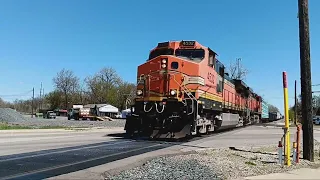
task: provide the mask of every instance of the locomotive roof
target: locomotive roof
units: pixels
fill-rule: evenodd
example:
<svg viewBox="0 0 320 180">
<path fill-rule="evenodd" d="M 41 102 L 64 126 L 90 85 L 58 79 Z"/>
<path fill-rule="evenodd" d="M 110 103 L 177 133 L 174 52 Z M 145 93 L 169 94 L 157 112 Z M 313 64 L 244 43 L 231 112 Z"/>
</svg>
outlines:
<svg viewBox="0 0 320 180">
<path fill-rule="evenodd" d="M 219 55 L 214 51 L 208 47 L 203 45 L 197 41 L 193 40 L 168 40 L 170 41 L 159 42 L 156 47 L 155 47 L 149 52 L 156 50 L 154 49 L 163 48 L 168 48 L 177 49 L 182 47 L 183 48 L 193 47 L 198 48 L 206 49 L 212 52 L 217 56 Z M 248 88 L 248 90 L 252 93 L 254 93 L 253 89 L 246 84 L 243 80 L 232 79 L 229 80 L 234 82 L 232 83 L 240 83 L 243 87 Z M 221 62 L 216 58 L 216 62 L 217 61 L 224 67 L 225 67 L 223 63 Z M 255 93 L 257 96 L 262 97 L 260 96 Z M 238 81 L 240 82 L 237 82 Z"/>
<path fill-rule="evenodd" d="M 217 53 L 208 47 L 201 44 L 197 41 L 193 40 L 171 40 L 169 41 L 159 42 L 157 46 L 150 51 L 152 51 L 158 48 L 163 48 L 167 47 L 177 49 L 175 48 L 184 47 L 193 47 L 197 48 L 208 49 L 210 51 L 211 51 L 217 55 Z"/>
</svg>

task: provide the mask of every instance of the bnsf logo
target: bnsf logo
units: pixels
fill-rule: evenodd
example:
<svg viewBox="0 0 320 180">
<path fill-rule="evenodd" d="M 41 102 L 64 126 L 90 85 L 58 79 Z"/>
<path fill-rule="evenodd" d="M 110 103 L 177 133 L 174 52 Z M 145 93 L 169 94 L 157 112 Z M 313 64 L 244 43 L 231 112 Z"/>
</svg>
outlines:
<svg viewBox="0 0 320 180">
<path fill-rule="evenodd" d="M 212 83 L 214 83 L 214 75 L 212 73 L 208 72 L 207 79 Z"/>
</svg>

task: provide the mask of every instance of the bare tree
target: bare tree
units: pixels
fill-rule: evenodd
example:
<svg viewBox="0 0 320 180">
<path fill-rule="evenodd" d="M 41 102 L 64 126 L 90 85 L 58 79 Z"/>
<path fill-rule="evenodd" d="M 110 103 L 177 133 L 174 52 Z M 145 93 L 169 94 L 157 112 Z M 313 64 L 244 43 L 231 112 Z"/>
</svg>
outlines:
<svg viewBox="0 0 320 180">
<path fill-rule="evenodd" d="M 135 92 L 136 88 L 135 84 L 130 83 L 126 82 L 122 82 L 119 86 L 118 88 L 117 99 L 118 100 L 116 106 L 119 107 L 120 110 L 124 110 L 122 109 L 127 108 L 127 103 L 132 101 L 135 96 Z"/>
<path fill-rule="evenodd" d="M 89 91 L 91 95 L 91 100 L 97 103 L 105 103 L 107 102 L 111 104 L 117 102 L 116 95 L 118 91 L 118 88 L 121 83 L 121 79 L 113 68 L 103 68 L 96 74 L 92 77 L 87 77 L 85 80 Z"/>
<path fill-rule="evenodd" d="M 237 58 L 235 62 L 231 62 L 229 68 L 229 73 L 232 79 L 246 80 L 245 79 L 249 71 L 245 68 L 243 66 L 240 62 L 242 60 L 239 58 Z"/>
<path fill-rule="evenodd" d="M 55 88 L 55 90 L 43 95 L 44 105 L 43 103 L 45 109 L 53 109 L 65 107 L 68 108 L 69 102 L 80 104 L 93 103 L 108 103 L 117 107 L 121 110 L 127 107 L 128 104 L 134 99 L 136 87 L 135 84 L 124 81 L 119 77 L 116 71 L 112 68 L 104 68 L 94 75 L 95 76 L 85 78 L 84 85 L 80 84 L 79 79 L 74 75 L 72 71 L 63 69 L 57 75 L 53 80 Z M 13 107 L 19 111 L 24 112 L 31 112 L 31 106 L 32 99 L 24 100 L 17 100 L 12 103 L 6 102 L 0 99 L 0 107 Z M 34 98 L 34 107 L 33 109 L 37 110 L 38 106 L 37 105 L 41 99 L 39 98 Z"/>
<path fill-rule="evenodd" d="M 0 98 L 0 108 L 13 108 L 13 104 L 9 102 L 7 102 Z"/>
<path fill-rule="evenodd" d="M 269 112 L 279 112 L 279 110 L 276 106 L 269 104 L 268 106 Z"/>
<path fill-rule="evenodd" d="M 64 93 L 65 99 L 65 107 L 67 110 L 68 106 L 68 98 L 69 94 L 72 94 L 78 90 L 79 86 L 79 78 L 75 76 L 71 70 L 62 69 L 60 72 L 58 72 L 56 77 L 52 79 L 55 85 L 57 91 L 58 90 Z"/>
<path fill-rule="evenodd" d="M 50 104 L 50 109 L 54 109 L 59 108 L 63 106 L 63 92 L 56 90 L 51 92 L 46 95 L 45 96 L 46 101 Z"/>
</svg>

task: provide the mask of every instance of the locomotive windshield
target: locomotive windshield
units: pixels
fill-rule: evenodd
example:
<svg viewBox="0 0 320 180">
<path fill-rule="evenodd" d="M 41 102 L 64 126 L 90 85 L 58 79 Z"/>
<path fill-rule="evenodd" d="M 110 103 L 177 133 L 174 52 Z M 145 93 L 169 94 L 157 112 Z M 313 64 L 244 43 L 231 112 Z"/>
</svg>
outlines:
<svg viewBox="0 0 320 180">
<path fill-rule="evenodd" d="M 173 55 L 174 51 L 173 49 L 169 48 L 170 49 L 164 48 L 160 48 L 162 49 L 157 49 L 151 52 L 149 56 L 149 59 L 147 60 L 150 60 L 158 56 L 163 55 Z"/>
<path fill-rule="evenodd" d="M 178 49 L 175 51 L 175 55 L 178 57 L 179 57 L 190 60 L 200 62 L 205 56 L 205 51 L 202 49 Z"/>
</svg>

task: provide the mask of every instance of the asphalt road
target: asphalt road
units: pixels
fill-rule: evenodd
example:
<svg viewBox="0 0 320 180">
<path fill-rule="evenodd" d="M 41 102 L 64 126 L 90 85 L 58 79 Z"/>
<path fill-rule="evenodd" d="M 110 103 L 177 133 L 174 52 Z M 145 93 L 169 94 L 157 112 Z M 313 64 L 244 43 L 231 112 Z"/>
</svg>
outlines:
<svg viewBox="0 0 320 180">
<path fill-rule="evenodd" d="M 124 139 L 121 134 L 124 132 L 122 127 L 114 130 L 100 129 L 79 131 L 65 130 L 40 130 L 0 131 L 0 179 L 31 179 L 33 180 L 54 177 L 105 164 L 118 160 L 159 150 L 163 150 L 169 147 L 182 145 L 182 142 L 173 142 L 134 140 Z M 188 144 L 190 145 L 177 147 L 179 149 L 192 146 L 192 144 Z"/>
<path fill-rule="evenodd" d="M 94 132 L 44 132 L 30 133 L 0 133 L 0 179 L 42 179 L 76 171 L 110 162 L 132 156 L 164 148 L 170 146 L 167 144 L 152 142 L 138 141 L 122 139 L 117 139 L 113 137 L 106 136 L 106 133 L 102 131 Z M 44 147 L 47 143 L 51 146 L 55 144 L 56 148 Z M 29 148 L 34 146 L 34 149 Z M 34 150 L 38 148 L 41 150 Z"/>
<path fill-rule="evenodd" d="M 199 149 L 208 148 L 248 146 L 268 144 L 277 144 L 277 143 L 283 132 L 280 127 L 277 127 L 277 123 L 269 123 L 270 126 L 264 127 L 264 125 L 253 126 L 239 129 L 201 138 L 196 138 L 191 141 L 183 143 L 172 143 L 128 140 L 110 134 L 115 134 L 123 132 L 123 128 L 116 129 L 112 130 L 100 129 L 85 131 L 45 130 L 30 131 L 26 130 L 22 131 L 0 131 L 0 179 L 41 179 L 53 177 L 57 177 L 63 179 L 67 179 L 73 174 L 78 177 L 84 177 L 87 172 L 79 171 L 87 168 L 98 167 L 102 167 L 98 171 L 101 173 L 116 166 L 121 166 L 121 163 L 126 164 L 136 161 L 136 159 L 150 153 L 167 151 L 167 149 L 183 152 Z M 320 131 L 315 130 L 315 139 L 319 139 Z M 294 139 L 294 127 L 291 132 Z M 71 174 L 67 177 L 65 174 Z"/>
</svg>

